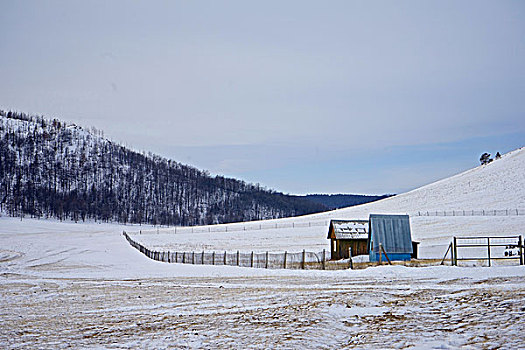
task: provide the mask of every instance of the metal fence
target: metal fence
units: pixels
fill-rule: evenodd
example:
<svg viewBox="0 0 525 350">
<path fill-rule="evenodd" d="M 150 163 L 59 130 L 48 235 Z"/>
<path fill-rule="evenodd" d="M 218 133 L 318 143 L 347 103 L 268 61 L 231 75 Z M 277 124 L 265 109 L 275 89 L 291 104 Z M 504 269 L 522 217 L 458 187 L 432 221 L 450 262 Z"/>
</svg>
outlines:
<svg viewBox="0 0 525 350">
<path fill-rule="evenodd" d="M 519 260 L 519 265 L 524 265 L 524 248 L 522 236 L 515 236 L 479 237 L 454 237 L 447 250 L 441 262 L 442 265 L 450 251 L 450 263 L 454 266 L 458 266 L 458 261 L 487 261 L 490 268 L 493 260 Z"/>
<path fill-rule="evenodd" d="M 138 250 L 149 258 L 158 261 L 170 263 L 196 264 L 203 265 L 221 265 L 245 267 L 275 269 L 345 269 L 350 267 L 351 260 L 330 261 L 330 252 L 324 250 L 321 252 L 309 252 L 305 250 L 301 252 L 292 253 L 286 251 L 281 253 L 267 252 L 262 253 L 252 252 L 247 253 L 238 251 L 234 252 L 198 251 L 200 252 L 168 251 L 157 251 L 151 250 L 134 240 L 125 232 L 122 233 L 131 246 Z"/>
</svg>

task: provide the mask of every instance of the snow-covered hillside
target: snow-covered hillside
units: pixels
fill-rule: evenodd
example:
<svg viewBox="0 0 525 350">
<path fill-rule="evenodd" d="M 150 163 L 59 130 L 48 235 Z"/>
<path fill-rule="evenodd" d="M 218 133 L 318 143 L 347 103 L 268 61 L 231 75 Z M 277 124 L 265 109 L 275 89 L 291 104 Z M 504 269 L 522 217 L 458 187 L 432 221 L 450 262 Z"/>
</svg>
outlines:
<svg viewBox="0 0 525 350">
<path fill-rule="evenodd" d="M 0 110 L 0 212 L 16 217 L 25 215 L 30 217 L 80 221 L 93 220 L 126 223 L 143 223 L 170 225 L 185 225 L 208 224 L 261 219 L 277 218 L 318 212 L 328 209 L 324 205 L 310 201 L 303 197 L 286 195 L 268 190 L 236 179 L 210 175 L 206 172 L 159 156 L 135 151 L 104 138 L 100 132 L 87 130 L 72 124 Z"/>
<path fill-rule="evenodd" d="M 257 222 L 187 228 L 156 229 L 153 234 L 149 234 L 135 235 L 134 238 L 155 249 L 175 250 L 198 250 L 284 251 L 298 251 L 305 249 L 316 251 L 328 248 L 327 232 L 329 219 L 367 219 L 370 213 L 408 213 L 411 217 L 413 239 L 421 241 L 420 252 L 422 257 L 441 257 L 453 236 L 480 235 L 525 235 L 525 148 L 520 148 L 487 165 L 478 167 L 400 195 L 372 203 L 316 214 L 299 217 Z M 436 213 L 456 211 L 455 216 L 419 216 L 417 214 Z M 477 215 L 485 212 L 486 216 L 464 216 L 472 213 L 473 209 Z M 492 217 L 495 209 L 497 215 Z"/>
</svg>

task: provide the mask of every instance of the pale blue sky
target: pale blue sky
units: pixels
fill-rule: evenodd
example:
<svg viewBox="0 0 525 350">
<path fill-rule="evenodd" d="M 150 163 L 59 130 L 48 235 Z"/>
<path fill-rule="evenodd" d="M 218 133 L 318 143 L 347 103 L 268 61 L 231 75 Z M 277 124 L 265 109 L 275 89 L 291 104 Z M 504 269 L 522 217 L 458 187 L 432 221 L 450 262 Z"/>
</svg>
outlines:
<svg viewBox="0 0 525 350">
<path fill-rule="evenodd" d="M 141 150 L 147 150 L 207 170 L 261 184 L 288 193 L 398 193 L 476 166 L 481 152 L 505 152 L 525 145 L 525 3 L 521 1 L 202 1 L 0 1 L 0 108 L 36 113 L 103 129 L 107 136 Z"/>
</svg>

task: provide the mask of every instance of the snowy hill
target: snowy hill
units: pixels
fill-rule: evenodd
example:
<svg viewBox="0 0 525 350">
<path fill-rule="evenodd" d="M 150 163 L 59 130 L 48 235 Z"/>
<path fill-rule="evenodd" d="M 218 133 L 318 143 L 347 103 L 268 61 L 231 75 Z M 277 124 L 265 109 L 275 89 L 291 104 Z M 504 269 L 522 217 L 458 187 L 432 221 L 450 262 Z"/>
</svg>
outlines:
<svg viewBox="0 0 525 350">
<path fill-rule="evenodd" d="M 500 210 L 521 208 L 525 210 L 525 147 L 501 156 L 503 157 L 486 165 L 477 167 L 457 175 L 436 182 L 406 193 L 365 206 L 361 210 L 391 211 L 402 212 L 466 210 Z M 340 214 L 353 213 L 353 210 L 342 210 Z"/>
<path fill-rule="evenodd" d="M 101 132 L 87 130 L 75 125 L 14 112 L 0 111 L 0 211 L 11 216 L 27 216 L 79 221 L 92 220 L 126 223 L 143 223 L 177 225 L 208 224 L 285 217 L 328 210 L 325 206 L 308 200 L 302 197 L 286 195 L 235 179 L 218 176 L 212 177 L 206 172 L 156 155 L 137 152 L 104 138 Z"/>
<path fill-rule="evenodd" d="M 441 180 L 406 193 L 368 204 L 300 217 L 247 223 L 207 226 L 188 229 L 178 228 L 176 235 L 174 229 L 161 229 L 157 235 L 135 235 L 136 239 L 155 249 L 208 250 L 275 251 L 308 249 L 318 251 L 329 247 L 326 237 L 329 219 L 367 219 L 370 213 L 408 213 L 411 217 L 412 234 L 415 240 L 421 241 L 420 252 L 423 257 L 437 257 L 443 254 L 452 236 L 477 235 L 510 235 L 525 234 L 525 148 L 520 148 L 487 165 L 477 167 L 446 179 Z M 427 213 L 432 214 L 437 211 L 440 216 L 419 216 Z M 475 215 L 471 216 L 473 210 Z"/>
</svg>

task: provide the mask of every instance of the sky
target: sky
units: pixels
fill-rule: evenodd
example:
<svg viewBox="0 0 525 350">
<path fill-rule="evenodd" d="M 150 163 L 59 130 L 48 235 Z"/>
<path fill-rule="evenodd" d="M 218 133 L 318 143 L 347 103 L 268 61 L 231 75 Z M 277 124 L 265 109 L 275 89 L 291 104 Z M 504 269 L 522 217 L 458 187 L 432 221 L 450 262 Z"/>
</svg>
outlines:
<svg viewBox="0 0 525 350">
<path fill-rule="evenodd" d="M 477 166 L 482 152 L 504 153 L 525 145 L 525 1 L 81 1 L 0 1 L 0 109 L 37 114 L 103 130 L 107 137 L 138 150 L 145 150 L 217 174 L 230 176 L 290 194 L 323 193 L 354 193 L 367 194 L 400 193 Z"/>
</svg>

